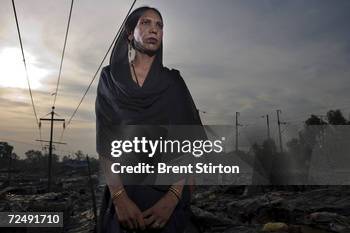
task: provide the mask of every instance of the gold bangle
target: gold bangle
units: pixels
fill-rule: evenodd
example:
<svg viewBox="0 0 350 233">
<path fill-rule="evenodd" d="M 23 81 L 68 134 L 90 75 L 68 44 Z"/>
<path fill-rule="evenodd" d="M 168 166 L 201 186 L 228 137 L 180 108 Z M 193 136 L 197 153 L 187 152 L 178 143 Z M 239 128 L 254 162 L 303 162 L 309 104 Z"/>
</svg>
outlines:
<svg viewBox="0 0 350 233">
<path fill-rule="evenodd" d="M 171 186 L 169 189 L 174 191 L 180 198 L 181 194 L 179 190 Z"/>
<path fill-rule="evenodd" d="M 171 187 L 170 186 L 169 191 L 175 195 L 179 202 L 180 198 L 180 192 L 175 188 Z"/>
<path fill-rule="evenodd" d="M 171 193 L 175 196 L 178 201 L 180 200 L 180 199 L 178 195 L 175 191 L 169 189 L 170 193 Z"/>
<path fill-rule="evenodd" d="M 123 187 L 122 189 L 118 191 L 113 193 L 111 198 L 112 200 L 116 200 L 125 190 Z"/>
</svg>

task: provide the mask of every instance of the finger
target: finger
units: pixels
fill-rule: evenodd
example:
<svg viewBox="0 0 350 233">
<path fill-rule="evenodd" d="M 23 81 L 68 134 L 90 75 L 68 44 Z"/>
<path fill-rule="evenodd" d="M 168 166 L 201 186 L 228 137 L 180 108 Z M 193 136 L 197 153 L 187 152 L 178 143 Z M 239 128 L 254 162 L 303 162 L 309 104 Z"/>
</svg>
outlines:
<svg viewBox="0 0 350 233">
<path fill-rule="evenodd" d="M 154 221 L 154 222 L 151 226 L 151 228 L 157 229 L 160 228 L 161 224 L 160 225 L 159 221 Z"/>
<path fill-rule="evenodd" d="M 166 225 L 166 222 L 161 222 L 159 227 L 162 228 Z"/>
<path fill-rule="evenodd" d="M 142 215 L 141 214 L 137 216 L 138 227 L 142 230 L 146 229 L 145 228 L 145 222 Z"/>
<path fill-rule="evenodd" d="M 128 228 L 133 230 L 134 228 L 133 223 L 131 219 L 127 220 L 127 226 Z"/>
<path fill-rule="evenodd" d="M 131 220 L 133 227 L 133 229 L 138 229 L 138 222 L 136 218 L 132 218 Z"/>
<path fill-rule="evenodd" d="M 120 217 L 116 214 L 115 213 L 116 218 L 121 226 L 124 228 L 127 228 L 128 227 L 126 221 L 124 219 L 118 218 Z"/>
<path fill-rule="evenodd" d="M 144 218 L 145 225 L 148 226 L 152 224 L 155 220 L 155 216 L 153 215 L 149 216 L 148 218 Z"/>
<path fill-rule="evenodd" d="M 125 229 L 128 229 L 129 228 L 127 222 L 128 221 L 120 221 L 121 226 Z"/>
<path fill-rule="evenodd" d="M 154 209 L 150 208 L 148 209 L 143 212 L 142 213 L 142 214 L 144 218 L 148 218 L 147 217 L 152 215 L 153 210 Z"/>
</svg>

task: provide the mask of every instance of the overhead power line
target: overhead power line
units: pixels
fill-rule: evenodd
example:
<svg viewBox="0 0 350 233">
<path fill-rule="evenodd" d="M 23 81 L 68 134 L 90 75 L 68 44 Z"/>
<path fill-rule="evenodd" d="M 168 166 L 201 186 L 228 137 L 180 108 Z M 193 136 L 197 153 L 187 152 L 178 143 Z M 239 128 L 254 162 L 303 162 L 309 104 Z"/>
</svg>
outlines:
<svg viewBox="0 0 350 233">
<path fill-rule="evenodd" d="M 63 63 L 65 52 L 67 41 L 70 25 L 71 18 L 74 1 L 75 0 L 71 0 L 71 4 L 70 9 L 67 26 L 65 35 L 64 44 L 63 48 L 62 53 L 60 64 L 58 77 L 56 87 L 56 89 L 54 93 L 54 99 L 53 106 L 55 106 L 56 100 L 57 98 L 59 85 L 61 76 Z"/>
<path fill-rule="evenodd" d="M 67 123 L 66 128 L 70 125 L 71 122 L 78 110 L 81 104 L 86 96 L 92 85 L 94 81 L 104 62 L 106 58 L 116 41 L 119 40 L 120 33 L 124 25 L 126 20 L 134 6 L 136 2 L 136 0 L 134 0 L 127 14 L 118 31 L 107 51 L 102 60 L 98 68 L 88 86 L 82 97 L 73 113 L 69 119 Z"/>
<path fill-rule="evenodd" d="M 18 34 L 20 45 L 23 61 L 25 70 L 28 87 L 29 93 L 30 94 L 33 111 L 35 116 L 37 125 L 39 126 L 39 123 L 36 110 L 32 93 L 32 91 L 31 87 L 28 73 L 27 68 L 24 52 L 21 35 L 20 32 L 18 20 L 16 11 L 15 4 L 14 0 L 12 0 L 12 5 L 13 7 L 16 24 Z"/>
<path fill-rule="evenodd" d="M 95 73 L 87 88 L 79 102 L 77 106 L 73 112 L 71 116 L 67 122 L 66 127 L 62 130 L 61 135 L 59 141 L 60 143 L 63 139 L 64 133 L 68 126 L 71 124 L 72 120 L 74 117 L 83 101 L 91 87 L 93 83 L 97 76 L 97 75 L 101 68 L 105 60 L 113 46 L 119 39 L 120 35 L 120 33 L 127 19 L 137 0 L 134 0 L 124 19 L 115 36 L 113 40 L 103 58 L 98 67 L 98 68 Z"/>
<path fill-rule="evenodd" d="M 39 132 L 39 136 L 41 140 L 41 129 L 40 127 L 36 109 L 34 102 L 32 91 L 31 87 L 28 73 L 27 66 L 24 53 L 23 45 L 21 36 L 19 26 L 16 9 L 14 0 L 12 0 L 12 3 L 14 14 L 18 36 L 19 39 L 22 56 L 24 66 L 25 70 L 26 78 L 28 86 L 29 94 L 30 94 L 31 102 L 33 110 L 34 115 L 36 120 L 36 124 L 38 128 Z"/>
</svg>

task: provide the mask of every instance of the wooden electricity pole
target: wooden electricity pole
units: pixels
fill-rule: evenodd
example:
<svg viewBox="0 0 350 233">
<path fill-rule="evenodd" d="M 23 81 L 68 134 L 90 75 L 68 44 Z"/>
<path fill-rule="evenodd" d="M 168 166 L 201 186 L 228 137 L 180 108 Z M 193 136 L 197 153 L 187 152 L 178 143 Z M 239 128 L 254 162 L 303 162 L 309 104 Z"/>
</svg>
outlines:
<svg viewBox="0 0 350 233">
<path fill-rule="evenodd" d="M 54 121 L 62 121 L 63 123 L 63 127 L 65 127 L 65 119 L 62 119 L 54 118 L 55 113 L 54 111 L 55 107 L 53 106 L 50 114 L 51 116 L 51 118 L 40 118 L 40 122 L 39 125 L 41 128 L 41 121 L 50 121 L 51 128 L 50 131 L 50 140 L 48 141 L 42 140 L 38 140 L 36 141 L 49 142 L 49 148 L 48 167 L 48 192 L 50 192 L 51 188 L 52 170 L 51 165 L 52 167 L 52 159 L 53 143 L 58 144 L 64 144 L 66 143 L 57 142 L 53 142 L 53 131 Z"/>
<path fill-rule="evenodd" d="M 238 112 L 236 112 L 235 121 L 235 130 L 236 128 L 235 132 L 236 130 L 235 145 L 235 151 L 238 152 L 238 127 L 241 126 L 238 122 L 238 116 L 241 114 Z"/>
<path fill-rule="evenodd" d="M 286 124 L 286 122 L 281 122 L 280 119 L 280 115 L 278 114 L 282 113 L 282 111 L 278 109 L 277 111 L 276 109 L 277 115 L 278 125 L 279 135 L 280 151 L 282 154 L 283 152 L 283 147 L 282 143 L 283 145 L 282 140 L 281 129 L 280 125 L 282 124 Z"/>
<path fill-rule="evenodd" d="M 269 119 L 269 115 L 268 114 L 264 116 L 262 116 L 262 118 L 266 118 L 267 128 L 267 138 L 270 139 L 270 128 Z"/>
<path fill-rule="evenodd" d="M 97 207 L 95 194 L 93 181 L 92 178 L 92 174 L 91 170 L 90 161 L 88 156 L 86 156 L 86 159 L 88 167 L 89 184 L 90 188 L 91 195 L 93 207 L 94 218 L 95 222 L 95 229 L 97 226 Z"/>
</svg>

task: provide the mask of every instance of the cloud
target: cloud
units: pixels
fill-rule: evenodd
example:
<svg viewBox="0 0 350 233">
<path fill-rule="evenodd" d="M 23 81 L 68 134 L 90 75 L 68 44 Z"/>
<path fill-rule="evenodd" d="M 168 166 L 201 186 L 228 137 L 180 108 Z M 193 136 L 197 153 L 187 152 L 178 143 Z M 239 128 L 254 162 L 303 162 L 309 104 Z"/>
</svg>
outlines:
<svg viewBox="0 0 350 233">
<path fill-rule="evenodd" d="M 282 117 L 287 120 L 305 120 L 310 113 L 324 113 L 334 106 L 349 107 L 350 65 L 350 32 L 347 27 L 350 17 L 350 1 L 340 0 L 336 3 L 324 0 L 289 0 L 283 1 L 275 0 L 233 1 L 229 0 L 215 1 L 208 0 L 198 1 L 160 1 L 143 1 L 137 5 L 150 5 L 158 8 L 162 13 L 165 21 L 164 36 L 164 64 L 180 70 L 198 107 L 208 113 L 202 115 L 205 123 L 214 123 L 223 122 L 232 124 L 235 112 L 241 112 L 241 120 L 247 124 L 256 124 L 264 136 L 264 120 L 259 117 L 268 113 L 275 118 L 275 109 L 283 109 Z M 67 118 L 71 115 L 102 59 L 130 5 L 130 1 L 115 1 L 111 0 L 100 2 L 88 0 L 75 2 L 57 101 L 56 111 Z M 17 7 L 24 47 L 30 53 L 36 55 L 38 65 L 50 71 L 43 81 L 45 88 L 33 92 L 39 116 L 49 113 L 53 98 L 50 94 L 55 90 L 62 47 L 69 9 L 69 1 L 51 1 L 33 0 L 18 2 Z M 1 88 L 0 92 L 2 116 L 1 130 L 19 132 L 17 124 L 21 125 L 27 137 L 31 129 L 35 130 L 30 102 L 26 90 L 22 90 L 17 96 L 23 96 L 23 100 L 15 100 L 13 91 Z M 68 140 L 75 143 L 71 148 L 85 148 L 94 154 L 94 103 L 98 76 L 77 114 L 71 129 L 67 131 Z M 0 9 L 0 19 L 3 25 L 0 29 L 1 47 L 18 47 L 18 41 L 10 2 L 2 2 Z M 21 122 L 13 119 L 17 117 L 24 117 Z"/>
</svg>

